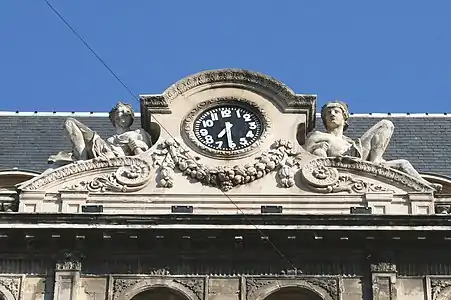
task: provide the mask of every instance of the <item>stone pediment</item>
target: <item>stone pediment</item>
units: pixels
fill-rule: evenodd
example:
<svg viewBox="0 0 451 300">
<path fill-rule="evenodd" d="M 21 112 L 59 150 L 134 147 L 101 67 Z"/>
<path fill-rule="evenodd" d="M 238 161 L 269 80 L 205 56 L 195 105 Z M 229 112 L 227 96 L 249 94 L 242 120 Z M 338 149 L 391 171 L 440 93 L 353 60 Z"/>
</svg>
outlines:
<svg viewBox="0 0 451 300">
<path fill-rule="evenodd" d="M 144 213 L 169 213 L 173 206 L 192 206 L 198 213 L 236 213 L 237 207 L 250 213 L 260 211 L 261 206 L 283 206 L 290 213 L 346 213 L 352 207 L 374 203 L 373 207 L 380 213 L 392 213 L 408 213 L 412 211 L 412 201 L 419 201 L 424 213 L 429 212 L 433 197 L 433 188 L 400 171 L 367 162 L 332 158 L 317 158 L 304 151 L 294 151 L 292 142 L 277 140 L 268 151 L 264 151 L 254 162 L 240 165 L 236 164 L 228 166 L 202 164 L 202 159 L 191 159 L 190 151 L 179 147 L 173 140 L 161 142 L 139 157 L 125 157 L 108 160 L 90 160 L 75 163 L 51 170 L 36 178 L 21 185 L 21 207 L 25 211 L 39 207 L 46 211 L 65 207 L 73 212 L 79 211 L 83 205 L 103 205 L 105 212 L 117 213 L 121 212 L 128 213 L 139 210 Z M 58 202 L 77 203 L 61 207 Z"/>
<path fill-rule="evenodd" d="M 349 213 L 351 207 L 367 206 L 374 208 L 375 213 L 425 214 L 432 213 L 434 188 L 422 179 L 398 170 L 393 166 L 406 167 L 406 162 L 400 161 L 386 165 L 348 156 L 320 157 L 317 152 L 351 145 L 348 140 L 335 138 L 329 143 L 304 147 L 307 134 L 314 126 L 316 95 L 296 94 L 282 83 L 268 76 L 244 70 L 227 69 L 197 73 L 170 86 L 162 95 L 141 95 L 141 122 L 144 129 L 134 131 L 120 130 L 118 134 L 106 140 L 94 135 L 94 142 L 76 134 L 83 125 L 72 119 L 66 126 L 74 134 L 73 141 L 90 159 L 79 159 L 67 165 L 50 170 L 20 186 L 20 211 L 51 212 L 81 212 L 83 205 L 102 205 L 104 213 L 171 213 L 175 207 L 190 207 L 193 213 L 214 214 L 261 213 L 262 206 L 281 207 L 284 213 L 338 213 Z M 114 126 L 124 114 L 132 112 L 129 106 L 119 103 L 110 114 Z M 151 137 L 152 144 L 145 143 L 147 134 Z M 321 138 L 328 135 L 315 133 Z"/>
</svg>

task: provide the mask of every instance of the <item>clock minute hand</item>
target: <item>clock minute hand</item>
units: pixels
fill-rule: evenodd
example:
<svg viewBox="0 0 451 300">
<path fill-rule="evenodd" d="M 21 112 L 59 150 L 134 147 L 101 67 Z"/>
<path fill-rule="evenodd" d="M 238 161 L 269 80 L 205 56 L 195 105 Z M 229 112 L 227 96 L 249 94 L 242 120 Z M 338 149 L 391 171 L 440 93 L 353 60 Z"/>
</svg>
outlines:
<svg viewBox="0 0 451 300">
<path fill-rule="evenodd" d="M 236 147 L 233 145 L 235 145 L 232 139 L 232 137 L 231 130 L 230 130 L 233 125 L 232 123 L 228 122 L 226 122 L 225 125 L 226 125 L 225 130 L 226 130 L 228 146 L 231 148 L 232 148 Z"/>
</svg>

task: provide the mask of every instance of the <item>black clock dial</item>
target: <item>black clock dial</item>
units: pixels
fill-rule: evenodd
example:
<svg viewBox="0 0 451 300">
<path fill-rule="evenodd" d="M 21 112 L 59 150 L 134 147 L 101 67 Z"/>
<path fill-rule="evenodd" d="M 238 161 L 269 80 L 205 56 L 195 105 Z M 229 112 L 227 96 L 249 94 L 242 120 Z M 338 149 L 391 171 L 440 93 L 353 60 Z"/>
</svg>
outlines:
<svg viewBox="0 0 451 300">
<path fill-rule="evenodd" d="M 246 148 L 256 142 L 262 134 L 263 129 L 261 119 L 256 113 L 251 110 L 241 106 L 226 105 L 209 109 L 200 114 L 194 123 L 194 131 L 196 138 L 204 145 L 215 150 L 232 151 Z"/>
</svg>

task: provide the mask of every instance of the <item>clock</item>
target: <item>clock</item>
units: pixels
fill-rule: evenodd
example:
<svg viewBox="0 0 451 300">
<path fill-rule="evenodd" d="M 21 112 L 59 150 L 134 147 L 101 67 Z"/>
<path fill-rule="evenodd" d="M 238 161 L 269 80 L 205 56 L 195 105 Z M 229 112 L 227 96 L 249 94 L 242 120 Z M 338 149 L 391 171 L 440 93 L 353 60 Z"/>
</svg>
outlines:
<svg viewBox="0 0 451 300">
<path fill-rule="evenodd" d="M 216 106 L 201 112 L 194 121 L 193 128 L 194 134 L 198 141 L 206 147 L 217 150 L 230 152 L 244 149 L 251 146 L 261 138 L 264 129 L 261 115 L 255 110 L 245 105 L 229 104 Z"/>
<path fill-rule="evenodd" d="M 199 103 L 192 109 L 184 119 L 181 127 L 185 140 L 189 146 L 192 146 L 206 155 L 221 159 L 227 159 L 244 155 L 258 149 L 268 134 L 271 124 L 265 111 L 256 103 L 247 99 L 230 96 L 209 99 Z"/>
</svg>

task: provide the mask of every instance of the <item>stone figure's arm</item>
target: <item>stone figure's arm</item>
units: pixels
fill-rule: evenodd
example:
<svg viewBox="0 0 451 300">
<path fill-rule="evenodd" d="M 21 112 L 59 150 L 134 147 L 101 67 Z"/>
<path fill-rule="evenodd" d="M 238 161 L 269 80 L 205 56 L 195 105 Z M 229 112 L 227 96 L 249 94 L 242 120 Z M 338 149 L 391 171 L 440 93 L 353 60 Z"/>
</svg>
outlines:
<svg viewBox="0 0 451 300">
<path fill-rule="evenodd" d="M 135 132 L 141 135 L 142 139 L 138 139 L 131 137 L 129 141 L 129 146 L 132 152 L 136 155 L 148 150 L 152 145 L 151 136 L 143 129 L 139 129 L 135 131 Z"/>
<path fill-rule="evenodd" d="M 315 155 L 323 157 L 327 157 L 327 152 L 330 146 L 329 141 L 323 133 L 316 131 L 308 135 L 306 142 L 304 146 L 305 150 Z"/>
<path fill-rule="evenodd" d="M 124 151 L 120 145 L 119 147 L 116 143 L 114 135 L 113 137 L 109 137 L 107 140 L 109 146 L 117 158 L 118 157 L 126 156 L 126 155 Z"/>
</svg>

